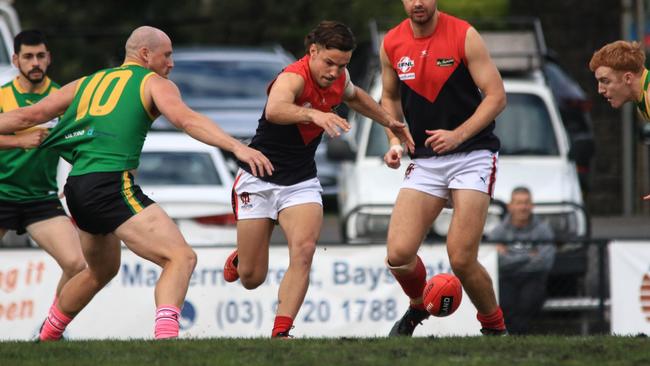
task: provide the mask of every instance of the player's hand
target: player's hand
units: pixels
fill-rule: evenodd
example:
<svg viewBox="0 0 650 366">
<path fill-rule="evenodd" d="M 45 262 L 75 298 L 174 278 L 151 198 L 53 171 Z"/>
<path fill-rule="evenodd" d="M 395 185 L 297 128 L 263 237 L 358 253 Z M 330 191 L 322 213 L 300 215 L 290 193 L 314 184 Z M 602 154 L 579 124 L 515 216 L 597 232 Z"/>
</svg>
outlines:
<svg viewBox="0 0 650 366">
<path fill-rule="evenodd" d="M 395 120 L 391 120 L 389 125 L 387 126 L 395 136 L 399 138 L 401 142 L 405 144 L 409 152 L 414 153 L 415 149 L 415 145 L 414 141 L 406 124 Z"/>
<path fill-rule="evenodd" d="M 462 142 L 456 131 L 452 131 L 439 129 L 437 130 L 425 130 L 425 133 L 430 136 L 425 140 L 424 145 L 429 146 L 438 154 L 442 154 L 453 150 L 457 148 Z"/>
<path fill-rule="evenodd" d="M 649 194 L 645 196 L 644 195 L 643 200 L 650 200 L 650 194 Z"/>
<path fill-rule="evenodd" d="M 403 150 L 402 146 L 398 145 L 392 145 L 389 150 L 385 153 L 384 157 L 384 161 L 389 168 L 395 169 L 399 168 L 401 164 L 401 158 L 403 154 Z"/>
<path fill-rule="evenodd" d="M 312 117 L 312 121 L 317 125 L 322 128 L 332 138 L 340 136 L 341 132 L 339 131 L 347 132 L 350 130 L 350 126 L 348 122 L 344 119 L 334 113 L 327 113 L 314 110 L 315 113 Z"/>
<path fill-rule="evenodd" d="M 233 154 L 241 161 L 249 165 L 252 175 L 264 177 L 266 175 L 272 175 L 274 169 L 271 163 L 267 157 L 259 151 L 242 144 L 233 150 Z"/>
<path fill-rule="evenodd" d="M 21 148 L 28 149 L 38 147 L 43 140 L 48 136 L 49 132 L 47 129 L 38 128 L 27 132 L 16 135 L 17 140 L 18 144 Z"/>
</svg>

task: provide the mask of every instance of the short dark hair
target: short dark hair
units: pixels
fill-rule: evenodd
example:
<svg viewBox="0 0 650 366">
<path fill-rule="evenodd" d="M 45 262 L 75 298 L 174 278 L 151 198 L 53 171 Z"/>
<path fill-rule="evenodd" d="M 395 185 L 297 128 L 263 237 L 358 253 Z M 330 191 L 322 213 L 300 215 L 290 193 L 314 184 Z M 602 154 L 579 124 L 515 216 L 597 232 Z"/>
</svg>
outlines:
<svg viewBox="0 0 650 366">
<path fill-rule="evenodd" d="M 532 195 L 530 189 L 524 186 L 516 186 L 512 191 L 512 195 L 520 193 L 528 194 L 529 196 Z"/>
<path fill-rule="evenodd" d="M 305 45 L 307 53 L 311 44 L 317 44 L 329 49 L 337 49 L 343 51 L 353 51 L 356 47 L 356 41 L 354 35 L 348 26 L 338 21 L 329 21 L 322 21 L 313 29 L 309 32 L 305 38 Z"/>
<path fill-rule="evenodd" d="M 31 29 L 29 30 L 25 30 L 17 34 L 14 39 L 14 53 L 17 54 L 19 53 L 22 45 L 34 46 L 42 44 L 49 50 L 47 42 L 45 36 L 42 32 L 38 30 Z"/>
</svg>

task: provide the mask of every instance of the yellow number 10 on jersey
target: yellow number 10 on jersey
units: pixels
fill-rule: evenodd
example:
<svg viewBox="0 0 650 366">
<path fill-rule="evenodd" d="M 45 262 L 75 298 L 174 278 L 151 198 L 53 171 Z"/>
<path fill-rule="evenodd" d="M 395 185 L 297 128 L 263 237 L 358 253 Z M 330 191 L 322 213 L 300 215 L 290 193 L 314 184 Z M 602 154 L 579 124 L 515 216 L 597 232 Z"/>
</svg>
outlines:
<svg viewBox="0 0 650 366">
<path fill-rule="evenodd" d="M 108 76 L 105 71 L 95 74 L 86 86 L 81 97 L 77 108 L 77 112 L 75 120 L 79 120 L 89 114 L 93 116 L 101 116 L 109 114 L 115 107 L 129 79 L 133 74 L 131 70 L 119 70 L 108 73 Z M 108 88 L 117 78 L 115 85 L 112 89 L 108 98 L 104 98 Z M 104 99 L 106 99 L 104 103 L 100 104 Z"/>
</svg>

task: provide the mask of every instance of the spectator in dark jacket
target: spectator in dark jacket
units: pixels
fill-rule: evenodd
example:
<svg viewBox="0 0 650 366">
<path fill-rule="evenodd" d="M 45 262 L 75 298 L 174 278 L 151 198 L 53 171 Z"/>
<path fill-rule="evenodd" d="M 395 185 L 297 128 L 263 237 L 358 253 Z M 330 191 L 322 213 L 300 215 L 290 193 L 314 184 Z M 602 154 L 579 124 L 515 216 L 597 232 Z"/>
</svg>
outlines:
<svg viewBox="0 0 650 366">
<path fill-rule="evenodd" d="M 504 219 L 488 236 L 489 241 L 496 242 L 499 255 L 499 292 L 500 304 L 503 310 L 507 328 L 511 334 L 528 334 L 530 322 L 539 312 L 545 302 L 547 277 L 554 263 L 556 248 L 553 242 L 554 234 L 549 224 L 541 220 L 532 213 L 533 205 L 531 192 L 526 187 L 517 187 L 512 192 L 507 215 Z"/>
</svg>

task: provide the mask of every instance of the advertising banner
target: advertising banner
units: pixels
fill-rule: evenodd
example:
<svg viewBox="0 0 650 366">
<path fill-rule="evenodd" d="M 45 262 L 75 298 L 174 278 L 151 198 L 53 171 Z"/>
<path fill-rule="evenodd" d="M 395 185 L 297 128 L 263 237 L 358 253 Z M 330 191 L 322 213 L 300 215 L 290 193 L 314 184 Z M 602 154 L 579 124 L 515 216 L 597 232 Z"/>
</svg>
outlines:
<svg viewBox="0 0 650 366">
<path fill-rule="evenodd" d="M 386 336 L 394 323 L 403 315 L 408 305 L 408 299 L 384 264 L 386 249 L 384 245 L 343 246 L 335 245 L 319 245 L 313 260 L 309 289 L 302 307 L 294 322 L 295 328 L 291 333 L 298 337 L 363 337 Z M 223 280 L 223 263 L 233 248 L 194 248 L 199 258 L 182 311 L 181 338 L 236 337 L 269 337 L 274 321 L 278 288 L 288 265 L 288 250 L 284 245 L 270 248 L 268 275 L 265 282 L 255 290 L 247 290 L 238 282 L 228 283 Z M 138 257 L 125 248 L 122 252 L 120 272 L 69 325 L 65 335 L 68 339 L 153 338 L 154 312 L 154 287 L 162 271 L 158 266 Z M 34 339 L 51 303 L 60 274 L 60 269 L 51 257 L 40 250 L 23 249 L 2 251 L 0 257 L 0 339 Z M 416 329 L 415 336 L 478 335 L 480 326 L 476 318 L 476 310 L 467 296 L 463 293 L 463 300 L 457 312 L 446 318 L 431 317 Z M 427 245 L 422 247 L 419 253 L 425 263 L 428 278 L 438 273 L 451 271 L 444 245 Z M 492 245 L 482 245 L 479 255 L 479 259 L 497 284 L 497 253 Z"/>
<path fill-rule="evenodd" d="M 650 334 L 650 242 L 628 242 L 614 241 L 609 246 L 611 303 L 611 330 L 614 335 L 635 335 L 641 333 Z"/>
</svg>

